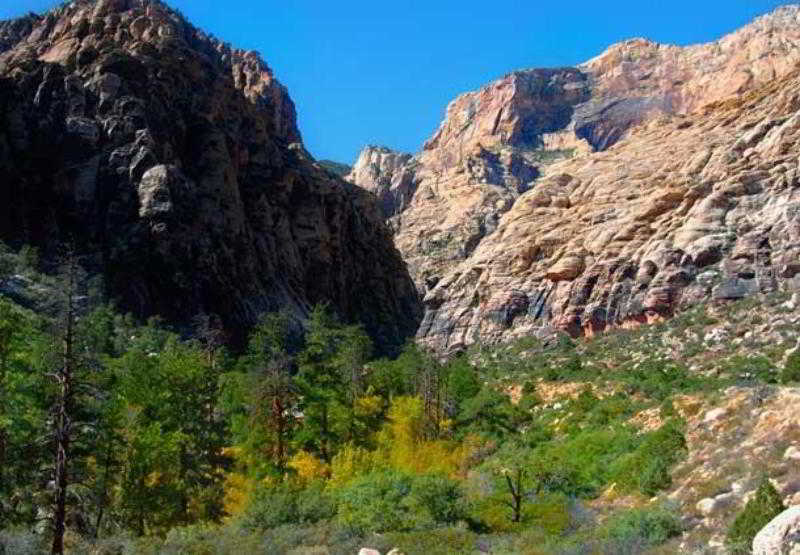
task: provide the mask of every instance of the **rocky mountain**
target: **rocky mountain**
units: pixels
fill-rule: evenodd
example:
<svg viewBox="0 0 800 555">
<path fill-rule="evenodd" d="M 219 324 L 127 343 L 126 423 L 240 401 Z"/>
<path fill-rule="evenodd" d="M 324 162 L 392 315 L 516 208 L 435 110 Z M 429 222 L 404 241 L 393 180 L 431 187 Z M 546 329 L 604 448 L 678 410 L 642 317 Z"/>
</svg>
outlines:
<svg viewBox="0 0 800 555">
<path fill-rule="evenodd" d="M 565 329 L 575 336 L 668 317 L 683 307 L 709 298 L 730 299 L 771 288 L 792 286 L 797 271 L 796 161 L 792 154 L 798 139 L 797 63 L 800 59 L 800 7 L 786 6 L 713 43 L 686 47 L 660 45 L 644 39 L 624 41 L 578 67 L 515 72 L 480 89 L 457 98 L 448 106 L 446 118 L 421 152 L 387 172 L 365 152 L 357 164 L 371 169 L 351 172 L 350 180 L 380 194 L 395 232 L 395 243 L 407 262 L 424 300 L 426 315 L 418 333 L 419 341 L 440 352 L 454 351 L 479 339 L 492 342 L 549 328 Z"/>
<path fill-rule="evenodd" d="M 104 275 L 107 288 L 122 307 L 142 316 L 157 314 L 180 324 L 200 312 L 217 313 L 229 329 L 240 334 L 265 311 L 286 309 L 300 321 L 314 303 L 327 302 L 346 320 L 362 322 L 379 345 L 397 344 L 415 331 L 420 315 L 418 298 L 373 196 L 325 171 L 304 149 L 290 96 L 256 52 L 238 50 L 202 32 L 157 0 L 76 0 L 48 13 L 0 23 L 0 240 L 37 246 L 49 257 L 63 241 L 75 242 L 89 268 Z"/>
</svg>

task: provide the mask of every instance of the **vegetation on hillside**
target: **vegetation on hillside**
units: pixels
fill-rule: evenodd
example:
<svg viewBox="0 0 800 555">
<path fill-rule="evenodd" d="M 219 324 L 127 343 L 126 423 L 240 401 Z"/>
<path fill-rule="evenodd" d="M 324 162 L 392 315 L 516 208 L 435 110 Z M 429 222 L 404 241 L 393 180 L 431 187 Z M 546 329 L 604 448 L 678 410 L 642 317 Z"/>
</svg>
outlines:
<svg viewBox="0 0 800 555">
<path fill-rule="evenodd" d="M 649 551 L 680 534 L 684 526 L 677 507 L 660 494 L 672 485 L 672 470 L 687 454 L 685 423 L 671 401 L 680 393 L 712 393 L 738 380 L 739 365 L 712 375 L 691 369 L 657 349 L 642 359 L 631 346 L 669 336 L 651 329 L 607 335 L 579 344 L 564 336 L 549 346 L 530 338 L 495 350 L 478 347 L 443 364 L 410 344 L 396 359 L 374 359 L 371 341 L 360 327 L 342 324 L 324 305 L 312 310 L 304 337 L 297 336 L 285 314 L 267 314 L 252 332 L 245 352 L 230 353 L 213 316 L 202 316 L 180 335 L 153 320 L 141 326 L 100 301 L 83 274 L 39 275 L 33 253 L 3 251 L 0 264 L 0 382 L 0 551 L 24 553 L 58 548 L 59 520 L 64 526 L 64 550 L 77 553 L 152 553 L 307 552 L 353 553 L 365 545 L 408 553 L 628 553 Z M 747 509 L 730 537 L 734 541 L 763 519 L 763 510 Z M 16 292 L 20 303 L 39 290 L 30 310 L 8 299 L 8 292 L 27 279 L 30 286 Z M 673 332 L 708 317 L 692 312 L 674 322 Z M 635 419 L 646 411 L 657 411 L 659 424 L 644 429 Z M 580 383 L 573 395 L 553 396 L 548 388 Z M 758 377 L 773 382 L 782 377 L 770 365 Z M 71 387 L 64 389 L 66 367 L 70 368 Z M 616 497 L 625 503 L 598 503 Z"/>
</svg>

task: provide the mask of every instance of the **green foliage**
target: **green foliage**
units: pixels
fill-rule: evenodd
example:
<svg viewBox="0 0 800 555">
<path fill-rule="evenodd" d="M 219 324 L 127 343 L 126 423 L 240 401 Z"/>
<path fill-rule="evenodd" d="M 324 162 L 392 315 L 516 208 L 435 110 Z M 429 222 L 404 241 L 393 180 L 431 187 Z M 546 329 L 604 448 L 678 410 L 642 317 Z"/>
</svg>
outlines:
<svg viewBox="0 0 800 555">
<path fill-rule="evenodd" d="M 642 393 L 648 397 L 659 400 L 663 400 L 678 391 L 696 390 L 702 387 L 703 379 L 693 374 L 684 366 L 675 362 L 663 359 L 650 358 L 625 370 L 625 378 L 629 391 Z"/>
<path fill-rule="evenodd" d="M 754 496 L 737 515 L 726 533 L 726 544 L 732 553 L 749 553 L 752 542 L 756 534 L 775 517 L 785 510 L 781 497 L 767 477 L 763 475 Z"/>
<path fill-rule="evenodd" d="M 634 451 L 618 460 L 611 468 L 612 477 L 624 488 L 630 490 L 637 490 L 646 495 L 651 496 L 656 494 L 660 490 L 672 484 L 668 469 L 684 456 L 687 450 L 685 438 L 683 432 L 684 424 L 676 419 L 669 419 L 657 430 L 644 434 L 641 442 Z"/>
<path fill-rule="evenodd" d="M 474 433 L 498 438 L 515 432 L 522 426 L 530 422 L 530 414 L 520 407 L 512 403 L 507 395 L 492 388 L 484 387 L 473 397 L 463 400 L 457 419 L 462 435 Z"/>
<path fill-rule="evenodd" d="M 786 384 L 800 382 L 800 352 L 795 352 L 788 356 L 780 375 L 780 382 Z"/>
<path fill-rule="evenodd" d="M 735 380 L 747 383 L 777 383 L 779 375 L 776 369 L 769 359 L 763 356 L 751 356 L 735 355 L 724 362 L 721 368 L 721 372 Z"/>
<path fill-rule="evenodd" d="M 286 524 L 307 524 L 329 519 L 335 515 L 336 509 L 333 497 L 325 491 L 323 483 L 315 482 L 304 488 L 299 488 L 288 483 L 284 483 L 277 486 L 261 486 L 257 491 L 249 507 L 241 518 L 242 523 L 246 528 L 264 530 Z"/>
<path fill-rule="evenodd" d="M 385 471 L 360 477 L 349 484 L 337 493 L 338 504 L 337 521 L 347 528 L 358 533 L 425 529 L 444 524 L 453 523 L 462 518 L 464 512 L 462 495 L 459 486 L 451 480 L 438 476 L 423 476 L 417 477 L 396 472 Z"/>
<path fill-rule="evenodd" d="M 629 510 L 613 516 L 604 525 L 600 536 L 608 539 L 610 544 L 616 547 L 618 553 L 630 553 L 665 543 L 669 539 L 680 534 L 683 529 L 680 519 L 673 509 L 665 506 L 655 506 Z"/>
<path fill-rule="evenodd" d="M 37 248 L 26 244 L 19 250 L 17 257 L 17 264 L 16 271 L 22 273 L 30 273 L 38 271 L 39 261 L 39 253 Z"/>
</svg>

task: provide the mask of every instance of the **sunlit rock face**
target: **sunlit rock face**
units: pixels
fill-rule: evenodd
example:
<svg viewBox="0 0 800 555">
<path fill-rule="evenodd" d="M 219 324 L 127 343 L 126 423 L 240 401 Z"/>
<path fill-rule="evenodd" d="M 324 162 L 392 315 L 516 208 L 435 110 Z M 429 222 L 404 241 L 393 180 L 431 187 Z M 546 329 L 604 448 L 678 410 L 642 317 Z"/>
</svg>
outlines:
<svg viewBox="0 0 800 555">
<path fill-rule="evenodd" d="M 327 302 L 346 320 L 361 322 L 380 345 L 390 347 L 416 331 L 420 313 L 418 297 L 373 196 L 325 171 L 304 150 L 296 123 L 295 108 L 287 92 L 257 53 L 233 49 L 190 25 L 183 17 L 155 0 L 76 1 L 46 14 L 0 23 L 0 240 L 38 245 L 48 254 L 62 241 L 75 240 L 92 269 L 104 275 L 107 289 L 123 308 L 142 316 L 158 314 L 179 325 L 200 312 L 217 313 L 233 335 L 243 336 L 263 311 L 287 309 L 300 323 L 314 303 Z"/>
<path fill-rule="evenodd" d="M 391 184 L 402 174 L 409 193 L 389 211 L 397 247 L 405 258 L 425 303 L 425 315 L 417 340 L 444 354 L 480 340 L 492 342 L 535 333 L 542 328 L 560 328 L 574 335 L 598 333 L 610 326 L 638 325 L 667 318 L 682 307 L 711 298 L 725 300 L 792 283 L 798 271 L 796 173 L 797 64 L 800 59 L 800 24 L 798 7 L 788 5 L 715 42 L 687 47 L 660 45 L 641 38 L 622 42 L 578 67 L 516 72 L 451 102 L 441 126 L 418 154 L 391 170 Z M 380 183 L 384 175 L 378 164 L 370 179 Z M 352 182 L 363 183 L 359 175 L 350 174 Z"/>
</svg>

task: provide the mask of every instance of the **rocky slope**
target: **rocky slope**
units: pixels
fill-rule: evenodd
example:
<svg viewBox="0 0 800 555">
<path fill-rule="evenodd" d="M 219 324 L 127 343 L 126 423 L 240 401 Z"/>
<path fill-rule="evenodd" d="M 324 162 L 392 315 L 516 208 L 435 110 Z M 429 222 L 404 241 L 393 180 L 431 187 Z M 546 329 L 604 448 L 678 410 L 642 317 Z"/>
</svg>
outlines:
<svg viewBox="0 0 800 555">
<path fill-rule="evenodd" d="M 756 290 L 781 286 L 797 273 L 795 197 L 797 163 L 791 154 L 798 137 L 795 65 L 800 59 L 800 8 L 788 5 L 713 43 L 688 47 L 661 45 L 639 38 L 621 43 L 577 68 L 516 72 L 451 102 L 444 122 L 418 155 L 392 172 L 388 191 L 397 190 L 393 176 L 414 172 L 405 178 L 414 197 L 394 206 L 395 241 L 425 299 L 426 315 L 417 337 L 440 353 L 458 349 L 477 340 L 498 341 L 551 325 L 576 335 L 594 333 L 610 326 L 658 320 L 700 299 L 740 297 Z M 353 172 L 349 178 L 371 190 L 386 181 L 379 170 L 370 181 Z"/>
<path fill-rule="evenodd" d="M 362 322 L 381 345 L 396 344 L 415 330 L 420 310 L 415 291 L 372 196 L 339 179 L 316 163 L 303 148 L 290 96 L 256 52 L 238 51 L 191 26 L 184 18 L 156 0 L 78 0 L 46 14 L 0 23 L 0 237 L 10 243 L 31 243 L 52 254 L 60 241 L 74 240 L 91 268 L 104 274 L 109 292 L 126 308 L 140 315 L 159 314 L 175 322 L 185 322 L 200 311 L 218 313 L 229 329 L 242 333 L 264 311 L 284 308 L 301 320 L 312 304 L 327 301 L 347 320 Z"/>
</svg>

